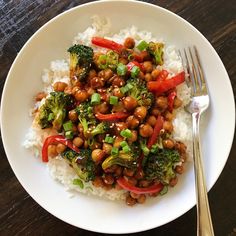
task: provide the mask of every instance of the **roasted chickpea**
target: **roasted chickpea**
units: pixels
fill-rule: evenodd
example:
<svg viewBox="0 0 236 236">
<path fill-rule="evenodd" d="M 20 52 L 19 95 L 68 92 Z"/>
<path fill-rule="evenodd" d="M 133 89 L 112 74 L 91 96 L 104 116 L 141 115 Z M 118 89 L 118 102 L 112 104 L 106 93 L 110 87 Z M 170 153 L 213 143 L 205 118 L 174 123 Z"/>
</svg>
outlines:
<svg viewBox="0 0 236 236">
<path fill-rule="evenodd" d="M 154 108 L 151 110 L 151 114 L 155 116 L 157 116 L 161 114 L 161 112 L 158 108 Z"/>
<path fill-rule="evenodd" d="M 132 177 L 134 175 L 135 171 L 131 169 L 129 169 L 125 167 L 123 171 L 123 175 L 130 177 Z"/>
<path fill-rule="evenodd" d="M 93 88 L 89 87 L 87 90 L 88 95 L 90 96 L 95 93 L 95 90 Z"/>
<path fill-rule="evenodd" d="M 142 124 L 139 128 L 139 134 L 143 137 L 149 137 L 151 136 L 153 132 L 153 128 L 148 124 Z"/>
<path fill-rule="evenodd" d="M 126 198 L 126 203 L 128 206 L 132 206 L 136 204 L 136 199 L 132 198 L 129 194 Z"/>
<path fill-rule="evenodd" d="M 143 64 L 144 69 L 146 72 L 147 73 L 151 73 L 153 69 L 153 65 L 151 61 L 144 61 Z"/>
<path fill-rule="evenodd" d="M 176 109 L 182 106 L 182 102 L 183 104 L 182 100 L 177 97 L 174 99 L 174 108 Z"/>
<path fill-rule="evenodd" d="M 172 121 L 174 118 L 174 114 L 168 111 L 165 113 L 165 119 L 169 121 Z"/>
<path fill-rule="evenodd" d="M 97 76 L 97 74 L 96 70 L 92 69 L 89 71 L 88 78 L 88 80 L 91 80 L 92 78 Z"/>
<path fill-rule="evenodd" d="M 139 120 L 135 117 L 132 115 L 130 116 L 126 119 L 126 122 L 128 126 L 128 128 L 135 129 L 139 124 Z"/>
<path fill-rule="evenodd" d="M 123 99 L 123 103 L 126 110 L 127 109 L 129 111 L 130 111 L 136 108 L 138 104 L 137 100 L 134 98 L 130 96 L 128 96 Z"/>
<path fill-rule="evenodd" d="M 94 149 L 92 152 L 91 156 L 93 161 L 95 162 L 99 162 L 102 161 L 103 157 L 104 159 L 105 153 L 103 150 L 99 149 Z"/>
<path fill-rule="evenodd" d="M 163 126 L 163 128 L 166 132 L 171 133 L 173 130 L 173 124 L 169 121 L 164 121 Z"/>
<path fill-rule="evenodd" d="M 73 122 L 76 122 L 78 119 L 78 115 L 76 111 L 74 110 L 70 110 L 68 114 L 69 119 Z"/>
<path fill-rule="evenodd" d="M 88 146 L 88 141 L 86 139 L 84 142 L 84 145 L 83 145 L 85 149 L 87 149 L 89 145 Z"/>
<path fill-rule="evenodd" d="M 125 58 L 121 57 L 120 59 L 119 57 L 119 62 L 125 65 L 128 64 L 129 61 Z"/>
<path fill-rule="evenodd" d="M 66 147 L 66 145 L 60 143 L 56 145 L 56 152 L 59 154 L 65 151 Z"/>
<path fill-rule="evenodd" d="M 140 106 L 136 108 L 134 112 L 134 116 L 138 118 L 138 119 L 142 121 L 146 117 L 147 113 L 147 108 L 144 106 Z"/>
<path fill-rule="evenodd" d="M 125 83 L 124 78 L 123 80 L 120 76 L 116 75 L 116 77 L 115 75 L 112 81 L 112 86 L 115 87 L 121 87 L 125 85 Z"/>
<path fill-rule="evenodd" d="M 108 112 L 109 111 L 109 107 L 107 103 L 105 102 L 102 103 L 98 105 L 94 106 L 94 112 L 96 113 L 100 113 L 104 114 Z"/>
<path fill-rule="evenodd" d="M 144 194 L 140 194 L 137 199 L 137 202 L 141 204 L 143 204 L 146 200 L 146 195 Z"/>
<path fill-rule="evenodd" d="M 184 168 L 183 165 L 179 165 L 175 167 L 175 171 L 179 174 L 182 174 L 184 172 Z"/>
<path fill-rule="evenodd" d="M 112 185 L 114 182 L 115 181 L 113 176 L 110 174 L 105 174 L 103 178 L 104 183 L 110 185 Z"/>
<path fill-rule="evenodd" d="M 48 156 L 53 157 L 57 156 L 58 154 L 56 148 L 58 146 L 54 145 L 49 145 L 48 148 Z"/>
<path fill-rule="evenodd" d="M 116 129 L 119 134 L 120 132 L 121 131 L 128 128 L 127 124 L 124 122 L 117 122 L 116 124 L 115 122 Z"/>
<path fill-rule="evenodd" d="M 148 187 L 150 185 L 150 181 L 148 180 L 140 180 L 139 182 L 139 186 L 142 187 Z"/>
<path fill-rule="evenodd" d="M 151 73 L 151 75 L 154 81 L 155 80 L 156 80 L 160 72 L 158 69 L 154 69 Z"/>
<path fill-rule="evenodd" d="M 145 80 L 145 75 L 141 70 L 138 75 L 138 76 L 141 80 Z"/>
<path fill-rule="evenodd" d="M 82 146 L 84 142 L 82 138 L 80 137 L 75 137 L 73 140 L 73 144 L 78 147 L 81 147 Z"/>
<path fill-rule="evenodd" d="M 75 93 L 75 97 L 76 101 L 83 102 L 87 100 L 89 96 L 87 92 L 84 90 L 79 90 Z"/>
<path fill-rule="evenodd" d="M 122 101 L 119 101 L 118 104 L 114 105 L 113 104 L 112 112 L 125 112 L 126 110 L 124 107 L 124 105 Z"/>
<path fill-rule="evenodd" d="M 67 94 L 71 95 L 72 93 L 72 87 L 71 86 L 67 86 L 64 90 L 64 93 Z"/>
<path fill-rule="evenodd" d="M 96 176 L 94 180 L 93 179 L 92 184 L 96 187 L 103 187 L 104 185 L 104 183 L 102 177 L 98 176 Z"/>
<path fill-rule="evenodd" d="M 110 154 L 112 149 L 112 145 L 107 143 L 103 143 L 103 148 L 102 146 L 103 151 L 107 154 Z"/>
<path fill-rule="evenodd" d="M 102 70 L 98 72 L 98 77 L 103 78 L 104 78 L 105 74 L 105 70 Z"/>
<path fill-rule="evenodd" d="M 64 90 L 68 85 L 68 84 L 64 82 L 58 82 L 60 81 L 56 82 L 53 84 L 53 87 L 54 91 L 61 92 L 65 91 Z"/>
<path fill-rule="evenodd" d="M 136 186 L 138 182 L 138 180 L 133 177 L 126 177 L 128 182 L 129 183 L 134 186 Z"/>
<path fill-rule="evenodd" d="M 129 49 L 130 49 L 134 48 L 135 44 L 135 42 L 133 38 L 129 37 L 127 37 L 124 42 L 124 46 Z"/>
<path fill-rule="evenodd" d="M 131 134 L 132 134 L 131 138 L 128 138 L 128 142 L 131 143 L 135 142 L 136 140 L 137 142 L 138 136 L 137 131 L 135 130 L 131 130 Z"/>
<path fill-rule="evenodd" d="M 152 77 L 150 73 L 146 73 L 145 76 L 145 81 L 148 82 L 152 80 Z"/>
<path fill-rule="evenodd" d="M 185 144 L 184 144 L 181 142 L 177 142 L 175 145 L 175 149 L 178 150 L 181 155 L 187 154 L 186 153 L 186 148 Z"/>
<path fill-rule="evenodd" d="M 94 77 L 90 80 L 90 84 L 93 89 L 96 89 L 101 88 L 105 85 L 104 84 L 103 78 L 98 77 Z"/>
<path fill-rule="evenodd" d="M 137 198 L 141 195 L 133 192 L 130 192 L 130 196 L 135 199 L 139 199 Z"/>
<path fill-rule="evenodd" d="M 123 172 L 123 168 L 120 166 L 118 166 L 115 171 L 114 175 L 117 177 L 121 176 L 122 172 Z"/>
<path fill-rule="evenodd" d="M 36 95 L 35 100 L 36 101 L 40 101 L 48 95 L 44 92 L 40 92 Z"/>
<path fill-rule="evenodd" d="M 151 115 L 153 116 L 149 116 L 147 120 L 147 123 L 153 127 L 155 126 L 157 120 L 155 116 Z"/>
<path fill-rule="evenodd" d="M 105 81 L 109 80 L 113 75 L 114 74 L 112 70 L 110 69 L 105 69 L 104 72 L 104 77 L 103 77 Z"/>
<path fill-rule="evenodd" d="M 175 145 L 174 141 L 171 139 L 167 139 L 163 140 L 163 146 L 168 149 L 173 149 Z"/>
<path fill-rule="evenodd" d="M 117 87 L 113 89 L 113 95 L 119 98 L 122 98 L 124 96 L 120 90 L 121 89 Z"/>
<path fill-rule="evenodd" d="M 177 176 L 173 178 L 172 178 L 169 183 L 170 186 L 173 187 L 177 184 L 178 180 Z"/>
<path fill-rule="evenodd" d="M 119 136 L 118 135 L 115 139 L 114 144 L 113 142 L 113 146 L 119 148 L 120 147 L 120 143 L 124 140 L 123 137 Z"/>
<path fill-rule="evenodd" d="M 168 102 L 167 97 L 161 96 L 160 96 L 156 98 L 156 103 L 157 107 L 163 110 L 167 109 L 168 105 Z"/>
</svg>

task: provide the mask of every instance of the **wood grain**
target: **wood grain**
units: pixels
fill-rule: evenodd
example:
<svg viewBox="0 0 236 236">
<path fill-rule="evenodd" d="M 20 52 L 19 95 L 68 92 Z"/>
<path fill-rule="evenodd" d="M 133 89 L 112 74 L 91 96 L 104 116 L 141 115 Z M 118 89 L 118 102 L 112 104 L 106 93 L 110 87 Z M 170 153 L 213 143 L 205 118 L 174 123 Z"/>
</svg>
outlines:
<svg viewBox="0 0 236 236">
<path fill-rule="evenodd" d="M 0 235 L 84 235 L 88 236 L 93 235 L 101 235 L 74 227 L 59 220 L 47 212 L 36 203 L 24 190 L 16 178 L 10 167 L 5 154 L 2 143 L 0 143 Z M 235 0 L 214 0 L 210 1 L 200 0 L 151 0 L 147 2 L 164 7 L 176 13 L 187 20 L 199 30 L 212 44 L 221 58 L 229 74 L 234 92 L 236 94 L 236 9 Z M 90 1 L 68 0 L 50 0 L 46 1 L 40 0 L 0 0 L 0 91 L 2 91 L 8 71 L 14 59 L 21 48 L 34 32 L 49 20 L 58 14 L 70 8 Z M 216 236 L 231 236 L 236 235 L 236 160 L 236 142 L 234 138 L 233 146 L 227 163 L 220 177 L 215 185 L 209 193 L 209 197 Z M 135 234 L 142 236 L 152 235 L 167 236 L 188 236 L 195 235 L 196 229 L 196 209 L 194 208 L 174 221 L 161 227 L 148 231 Z"/>
</svg>

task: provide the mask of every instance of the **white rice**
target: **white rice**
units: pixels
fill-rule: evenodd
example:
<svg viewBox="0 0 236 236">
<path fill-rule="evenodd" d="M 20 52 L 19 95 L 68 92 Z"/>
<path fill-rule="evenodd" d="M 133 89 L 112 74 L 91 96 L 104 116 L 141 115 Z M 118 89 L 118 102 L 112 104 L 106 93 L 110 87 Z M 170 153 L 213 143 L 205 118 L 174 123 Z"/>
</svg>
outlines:
<svg viewBox="0 0 236 236">
<path fill-rule="evenodd" d="M 120 190 L 118 191 L 114 189 L 107 191 L 102 188 L 96 188 L 90 183 L 85 183 L 83 188 L 73 184 L 73 180 L 79 178 L 74 171 L 65 160 L 59 156 L 49 160 L 47 167 L 49 172 L 53 178 L 63 184 L 68 192 L 72 193 L 79 192 L 87 194 L 93 194 L 104 198 L 105 197 L 111 200 L 123 200 L 125 197 L 125 190 Z M 97 48 L 90 44 L 92 36 L 102 36 L 113 40 L 119 43 L 123 43 L 124 39 L 129 36 L 135 39 L 136 43 L 142 40 L 148 41 L 154 41 L 163 42 L 163 40 L 154 38 L 151 32 L 144 31 L 140 31 L 134 26 L 123 29 L 117 34 L 111 35 L 111 25 L 109 20 L 104 18 L 100 18 L 97 16 L 93 16 L 93 25 L 89 27 L 83 32 L 78 33 L 71 43 L 75 44 L 78 43 L 93 47 L 96 52 Z M 191 116 L 182 108 L 189 102 L 190 96 L 190 92 L 186 84 L 182 84 L 177 87 L 178 96 L 183 102 L 183 106 L 176 111 L 176 117 L 173 123 L 174 125 L 174 133 L 173 135 L 175 139 L 184 142 L 187 146 L 187 150 L 190 155 L 192 148 L 191 140 L 192 138 L 190 130 L 191 130 Z M 45 69 L 42 76 L 42 80 L 44 84 L 44 91 L 48 93 L 52 91 L 52 85 L 59 80 L 69 84 L 69 59 L 65 60 L 56 60 L 51 62 L 49 70 Z M 47 129 L 42 131 L 34 121 L 32 126 L 27 134 L 23 145 L 34 152 L 34 155 L 40 157 L 40 152 L 44 140 L 47 136 L 55 134 L 53 130 Z M 170 77 L 183 70 L 181 60 L 176 51 L 174 46 L 165 44 L 164 55 L 164 64 L 162 67 L 170 72 Z M 36 107 L 41 105 L 44 102 L 42 101 L 36 105 Z"/>
</svg>

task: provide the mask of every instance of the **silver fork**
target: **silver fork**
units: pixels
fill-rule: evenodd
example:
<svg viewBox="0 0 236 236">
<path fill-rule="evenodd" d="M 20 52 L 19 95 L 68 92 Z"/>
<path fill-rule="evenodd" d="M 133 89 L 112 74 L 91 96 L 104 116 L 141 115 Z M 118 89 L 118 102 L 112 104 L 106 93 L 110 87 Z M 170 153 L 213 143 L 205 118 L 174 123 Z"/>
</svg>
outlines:
<svg viewBox="0 0 236 236">
<path fill-rule="evenodd" d="M 202 113 L 208 108 L 209 104 L 209 98 L 208 91 L 202 68 L 200 61 L 198 52 L 195 46 L 192 48 L 184 49 L 183 52 L 179 52 L 183 63 L 186 75 L 186 80 L 187 84 L 191 87 L 191 100 L 189 104 L 185 107 L 188 112 L 191 113 L 192 117 L 193 144 L 194 171 L 195 173 L 195 184 L 197 203 L 197 236 L 213 236 L 214 234 L 211 218 L 204 175 L 202 162 L 201 155 L 201 149 L 199 131 L 200 118 Z"/>
</svg>

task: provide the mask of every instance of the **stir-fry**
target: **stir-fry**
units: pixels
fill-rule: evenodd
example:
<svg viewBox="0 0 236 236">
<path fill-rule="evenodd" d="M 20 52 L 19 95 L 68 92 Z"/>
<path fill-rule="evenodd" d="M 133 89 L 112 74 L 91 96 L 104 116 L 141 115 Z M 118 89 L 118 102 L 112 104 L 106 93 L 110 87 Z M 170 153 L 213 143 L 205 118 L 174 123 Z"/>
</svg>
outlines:
<svg viewBox="0 0 236 236">
<path fill-rule="evenodd" d="M 48 93 L 40 92 L 36 97 L 36 101 L 41 101 L 41 105 L 36 112 L 36 120 L 42 129 L 55 129 L 58 134 L 47 137 L 44 141 L 42 149 L 42 160 L 47 163 L 50 158 L 60 155 L 74 170 L 79 177 L 74 180 L 74 184 L 80 185 L 84 182 L 91 181 L 94 187 L 107 189 L 127 190 L 126 203 L 132 205 L 139 203 L 144 203 L 147 197 L 166 194 L 169 186 L 175 186 L 178 179 L 177 175 L 183 173 L 183 166 L 186 156 L 186 148 L 185 144 L 173 138 L 173 120 L 175 116 L 175 110 L 181 106 L 183 102 L 177 97 L 176 86 L 184 82 L 185 76 L 183 72 L 171 77 L 167 70 L 162 69 L 163 61 L 164 43 L 140 41 L 136 46 L 134 38 L 127 37 L 123 44 L 99 37 L 93 37 L 91 42 L 94 47 L 77 44 L 67 49 L 70 56 L 70 83 L 58 81 L 53 84 L 53 92 Z"/>
</svg>

